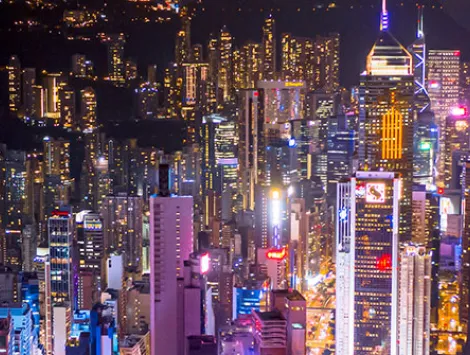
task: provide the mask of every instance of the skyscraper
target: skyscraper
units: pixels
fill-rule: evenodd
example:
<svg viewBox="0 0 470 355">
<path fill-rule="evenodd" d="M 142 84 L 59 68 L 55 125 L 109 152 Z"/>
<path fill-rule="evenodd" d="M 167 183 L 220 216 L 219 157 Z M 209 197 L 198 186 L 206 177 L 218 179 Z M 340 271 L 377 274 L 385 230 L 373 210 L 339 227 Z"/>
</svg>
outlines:
<svg viewBox="0 0 470 355">
<path fill-rule="evenodd" d="M 424 29 L 424 6 L 418 6 L 418 18 L 416 40 L 409 48 L 410 53 L 413 55 L 413 61 L 415 84 L 415 97 L 416 105 L 420 112 L 423 112 L 429 108 L 430 100 L 426 82 L 427 74 L 427 53 Z"/>
<path fill-rule="evenodd" d="M 26 68 L 23 70 L 22 89 L 23 103 L 24 113 L 26 117 L 32 117 L 34 110 L 34 86 L 36 83 L 36 68 Z"/>
<path fill-rule="evenodd" d="M 104 201 L 101 207 L 101 214 L 103 218 L 104 240 L 104 249 L 108 251 L 114 251 L 123 253 L 125 267 L 128 271 L 139 272 L 142 270 L 142 255 L 143 201 L 142 197 L 138 196 L 129 196 L 125 193 L 121 193 L 116 196 L 107 196 Z"/>
<path fill-rule="evenodd" d="M 431 295 L 431 253 L 426 251 L 426 247 L 417 245 L 406 244 L 401 246 L 399 268 L 399 314 L 398 345 L 399 349 L 398 354 L 403 355 L 425 355 L 430 353 Z"/>
<path fill-rule="evenodd" d="M 262 46 L 263 53 L 262 58 L 262 80 L 274 80 L 276 73 L 276 41 L 277 41 L 275 29 L 275 20 L 272 15 L 268 15 L 270 16 L 265 20 L 263 27 Z"/>
<path fill-rule="evenodd" d="M 95 129 L 97 126 L 97 112 L 96 114 L 97 107 L 97 103 L 96 94 L 93 88 L 87 87 L 81 91 L 81 123 L 80 127 L 82 131 L 87 131 Z"/>
<path fill-rule="evenodd" d="M 336 352 L 343 355 L 384 353 L 385 354 L 397 354 L 398 334 L 398 292 L 399 224 L 399 209 L 400 179 L 397 173 L 383 172 L 357 172 L 355 177 L 338 184 L 336 230 L 336 298 Z"/>
<path fill-rule="evenodd" d="M 49 250 L 50 262 L 50 271 L 52 306 L 56 304 L 63 304 L 72 301 L 73 290 L 72 277 L 72 246 L 74 230 L 73 229 L 73 220 L 71 214 L 67 211 L 54 211 L 48 221 Z"/>
<path fill-rule="evenodd" d="M 367 58 L 366 71 L 360 76 L 359 137 L 359 162 L 363 170 L 377 170 L 382 169 L 399 173 L 402 177 L 402 197 L 400 201 L 400 237 L 410 239 L 411 222 L 412 185 L 413 169 L 413 126 L 415 119 L 415 113 L 413 109 L 414 87 L 412 56 L 393 36 L 389 31 L 389 22 L 387 8 L 384 0 L 381 21 L 381 30 L 379 36 Z"/>
<path fill-rule="evenodd" d="M 438 186 L 445 187 L 445 133 L 446 119 L 450 113 L 452 108 L 456 107 L 459 102 L 460 84 L 460 51 L 456 50 L 429 50 L 428 57 L 428 89 L 432 110 L 434 111 L 439 132 L 439 152 L 437 160 L 437 182 Z"/>
<path fill-rule="evenodd" d="M 314 73 L 314 89 L 322 89 L 328 92 L 333 92 L 339 89 L 339 61 L 340 55 L 339 51 L 340 43 L 340 35 L 337 33 L 332 33 L 327 36 L 317 36 L 315 41 L 314 56 L 315 56 L 313 65 L 315 69 Z"/>
<path fill-rule="evenodd" d="M 232 44 L 233 40 L 232 36 L 226 27 L 224 26 L 221 31 L 219 37 L 218 44 L 219 48 L 218 51 L 219 55 L 218 60 L 218 87 L 222 92 L 223 100 L 226 101 L 230 98 L 233 86 L 233 53 Z"/>
<path fill-rule="evenodd" d="M 125 70 L 124 55 L 124 46 L 126 42 L 124 33 L 120 33 L 118 34 L 112 34 L 107 36 L 102 39 L 102 42 L 106 44 L 108 49 L 108 75 L 109 79 L 116 84 L 122 84 L 124 81 Z"/>
<path fill-rule="evenodd" d="M 169 196 L 168 185 L 168 170 L 160 167 L 160 196 L 153 196 L 150 200 L 150 257 L 151 273 L 150 277 L 151 291 L 151 338 L 152 355 L 169 354 L 180 354 L 181 330 L 178 326 L 178 301 L 177 297 L 178 291 L 178 278 L 183 278 L 184 260 L 188 260 L 193 248 L 193 198 L 188 196 Z"/>
<path fill-rule="evenodd" d="M 21 105 L 21 64 L 18 57 L 14 55 L 9 58 L 9 63 L 7 67 L 8 75 L 8 86 L 9 106 L 10 112 L 14 112 L 18 111 Z"/>
</svg>

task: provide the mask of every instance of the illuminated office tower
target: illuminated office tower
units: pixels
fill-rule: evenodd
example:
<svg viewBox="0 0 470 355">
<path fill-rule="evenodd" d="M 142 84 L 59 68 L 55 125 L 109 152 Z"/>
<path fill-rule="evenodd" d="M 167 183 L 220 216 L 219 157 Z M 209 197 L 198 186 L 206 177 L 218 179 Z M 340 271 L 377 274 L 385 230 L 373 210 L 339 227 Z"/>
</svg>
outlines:
<svg viewBox="0 0 470 355">
<path fill-rule="evenodd" d="M 182 119 L 187 122 L 187 143 L 199 143 L 199 133 L 202 121 L 202 116 L 205 113 L 207 100 L 206 91 L 209 71 L 207 63 L 184 63 L 182 67 L 183 69 L 183 101 L 181 111 Z"/>
<path fill-rule="evenodd" d="M 398 310 L 399 325 L 398 334 L 398 354 L 403 355 L 425 355 L 429 354 L 430 348 L 430 327 L 431 321 L 430 317 L 431 303 L 431 253 L 427 252 L 424 246 L 409 245 L 405 244 L 400 249 L 399 276 L 398 293 L 399 291 Z"/>
<path fill-rule="evenodd" d="M 136 115 L 138 119 L 154 119 L 158 118 L 159 110 L 159 92 L 158 88 L 157 83 L 153 82 L 142 82 L 139 87 L 135 89 L 136 111 Z"/>
<path fill-rule="evenodd" d="M 134 196 L 128 196 L 124 192 L 115 196 L 107 196 L 103 202 L 100 213 L 103 219 L 104 239 L 103 245 L 105 250 L 119 252 L 123 253 L 124 259 L 124 264 L 127 271 L 136 272 L 141 272 L 142 268 L 142 254 L 143 202 L 142 197 Z"/>
<path fill-rule="evenodd" d="M 427 74 L 427 54 L 424 27 L 424 6 L 418 6 L 418 16 L 416 40 L 408 49 L 413 56 L 414 77 L 415 83 L 415 103 L 420 113 L 421 113 L 428 109 L 430 105 L 430 100 L 426 82 Z"/>
<path fill-rule="evenodd" d="M 97 126 L 97 103 L 95 90 L 90 87 L 81 90 L 81 122 L 80 127 L 82 131 L 87 131 L 95 129 Z"/>
<path fill-rule="evenodd" d="M 24 68 L 22 76 L 22 88 L 23 106 L 25 117 L 31 118 L 34 113 L 34 87 L 36 83 L 36 68 Z"/>
<path fill-rule="evenodd" d="M 150 325 L 152 330 L 151 335 L 151 355 L 170 354 L 181 354 L 179 343 L 181 330 L 179 326 L 178 315 L 178 278 L 184 277 L 184 261 L 188 260 L 193 250 L 193 198 L 189 196 L 170 196 L 168 182 L 168 166 L 160 166 L 160 179 L 159 196 L 150 197 L 150 256 L 151 272 L 150 277 L 151 293 L 151 318 Z"/>
<path fill-rule="evenodd" d="M 231 187 L 236 188 L 237 177 L 233 175 L 232 167 L 235 165 L 235 175 L 237 172 L 238 162 L 236 158 L 238 139 L 236 132 L 236 125 L 234 121 L 222 116 L 216 115 L 205 116 L 201 131 L 202 143 L 202 169 L 203 191 L 213 190 L 220 194 L 225 190 L 224 181 L 232 185 Z M 228 173 L 232 176 L 223 176 Z"/>
<path fill-rule="evenodd" d="M 277 54 L 276 49 L 276 40 L 275 21 L 272 15 L 268 15 L 270 16 L 265 20 L 263 27 L 262 46 L 263 55 L 262 53 L 262 80 L 271 80 L 275 79 L 276 73 L 276 58 Z"/>
<path fill-rule="evenodd" d="M 181 28 L 176 37 L 175 55 L 175 59 L 178 66 L 181 66 L 183 63 L 191 60 L 191 18 L 188 12 L 187 7 L 184 7 L 180 13 L 181 24 Z"/>
<path fill-rule="evenodd" d="M 61 86 L 65 85 L 63 75 L 60 73 L 47 73 L 43 78 L 43 84 L 45 91 L 45 100 L 46 106 L 45 117 L 53 120 L 55 125 L 57 125 L 60 119 L 60 108 L 59 93 Z"/>
<path fill-rule="evenodd" d="M 413 182 L 423 185 L 430 186 L 435 184 L 435 177 L 436 163 L 438 151 L 438 128 L 435 122 L 433 111 L 427 110 L 417 115 L 419 116 L 414 126 L 413 161 Z"/>
<path fill-rule="evenodd" d="M 75 99 L 75 91 L 69 87 L 65 87 L 59 91 L 60 111 L 60 118 L 59 125 L 67 129 L 75 129 L 77 125 L 76 117 L 76 113 L 75 108 L 76 110 Z"/>
<path fill-rule="evenodd" d="M 385 354 L 397 354 L 399 323 L 399 291 L 398 287 L 399 281 L 398 267 L 399 253 L 399 208 L 400 180 L 397 173 L 383 172 L 357 172 L 355 177 L 338 184 L 336 230 L 336 352 L 343 355 L 384 353 Z"/>
<path fill-rule="evenodd" d="M 118 34 L 111 34 L 103 38 L 101 41 L 107 45 L 107 56 L 108 74 L 109 80 L 116 84 L 123 83 L 125 79 L 124 46 L 126 42 L 124 33 Z"/>
<path fill-rule="evenodd" d="M 46 137 L 43 139 L 44 151 L 43 155 L 44 159 L 44 171 L 45 175 L 53 176 L 52 175 L 60 177 L 60 181 L 70 180 L 70 142 L 60 138 L 56 139 L 50 137 Z"/>
<path fill-rule="evenodd" d="M 435 114 L 439 135 L 439 147 L 437 161 L 437 186 L 445 187 L 445 163 L 446 157 L 444 156 L 445 148 L 445 134 L 446 118 L 450 115 L 451 109 L 457 106 L 459 102 L 460 86 L 460 51 L 456 50 L 429 50 L 428 55 L 428 90 L 431 103 L 431 107 Z"/>
<path fill-rule="evenodd" d="M 400 236 L 405 240 L 411 238 L 411 212 L 413 165 L 413 126 L 415 119 L 415 113 L 413 109 L 414 87 L 414 80 L 411 54 L 397 41 L 389 31 L 389 21 L 385 0 L 381 20 L 381 30 L 379 36 L 367 58 L 366 70 L 360 77 L 359 148 L 359 162 L 361 170 L 379 170 L 392 171 L 402 175 L 402 197 L 400 201 Z"/>
<path fill-rule="evenodd" d="M 74 231 L 73 226 L 73 219 L 71 215 L 68 211 L 54 211 L 48 220 L 49 255 L 50 257 L 50 280 L 51 288 L 52 306 L 66 302 L 71 302 L 73 295 L 72 272 L 72 247 Z"/>
<path fill-rule="evenodd" d="M 230 98 L 233 86 L 233 51 L 232 47 L 233 43 L 233 38 L 228 29 L 224 26 L 221 30 L 218 41 L 218 82 L 217 86 L 222 92 L 222 96 L 224 101 L 228 101 Z"/>
<path fill-rule="evenodd" d="M 446 118 L 445 127 L 445 151 L 442 153 L 445 158 L 444 171 L 445 185 L 450 186 L 451 179 L 457 175 L 457 171 L 455 171 L 454 166 L 459 163 L 460 158 L 459 154 L 463 154 L 467 155 L 470 148 L 470 131 L 469 127 L 470 123 L 469 117 L 467 111 L 467 107 L 454 107 Z"/>
<path fill-rule="evenodd" d="M 92 305 L 99 301 L 100 292 L 102 289 L 102 275 L 105 275 L 102 271 L 103 261 L 105 253 L 103 242 L 104 242 L 103 223 L 100 215 L 89 211 L 82 211 L 76 214 L 76 236 L 78 252 L 78 285 L 75 297 L 78 297 L 75 301 L 79 309 L 91 309 Z"/>
<path fill-rule="evenodd" d="M 266 149 L 265 157 L 266 161 L 265 166 L 265 183 L 269 186 L 277 184 L 281 184 L 284 186 L 288 186 L 292 183 L 299 181 L 299 163 L 298 159 L 295 139 L 292 138 L 288 140 L 280 140 L 276 142 L 272 142 Z"/>
<path fill-rule="evenodd" d="M 8 75 L 8 88 L 9 104 L 9 108 L 10 112 L 16 112 L 20 109 L 21 103 L 21 64 L 18 57 L 14 55 L 9 58 L 9 62 L 7 67 Z"/>
<path fill-rule="evenodd" d="M 339 59 L 340 35 L 337 33 L 332 33 L 327 36 L 319 36 L 315 39 L 314 58 L 314 77 L 313 75 L 314 80 L 313 85 L 315 89 L 322 89 L 328 92 L 333 92 L 338 90 L 339 86 Z"/>
<path fill-rule="evenodd" d="M 170 63 L 167 69 L 165 69 L 164 82 L 164 88 L 165 106 L 166 116 L 172 119 L 176 119 L 180 118 L 181 111 L 182 85 L 182 79 L 179 73 L 179 68 L 176 63 Z"/>
</svg>

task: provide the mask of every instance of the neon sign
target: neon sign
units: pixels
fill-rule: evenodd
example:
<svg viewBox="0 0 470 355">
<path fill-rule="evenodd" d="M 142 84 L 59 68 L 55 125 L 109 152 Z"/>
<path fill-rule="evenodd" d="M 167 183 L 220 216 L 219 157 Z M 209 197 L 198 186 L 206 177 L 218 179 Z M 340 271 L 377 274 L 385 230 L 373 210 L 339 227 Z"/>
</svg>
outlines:
<svg viewBox="0 0 470 355">
<path fill-rule="evenodd" d="M 200 260 L 201 270 L 201 274 L 205 274 L 209 271 L 210 265 L 210 258 L 209 253 L 204 253 L 206 254 L 201 255 Z"/>
<path fill-rule="evenodd" d="M 287 253 L 286 249 L 284 248 L 280 249 L 271 249 L 267 251 L 266 256 L 269 260 L 275 260 L 280 261 L 284 259 L 286 257 Z"/>
</svg>

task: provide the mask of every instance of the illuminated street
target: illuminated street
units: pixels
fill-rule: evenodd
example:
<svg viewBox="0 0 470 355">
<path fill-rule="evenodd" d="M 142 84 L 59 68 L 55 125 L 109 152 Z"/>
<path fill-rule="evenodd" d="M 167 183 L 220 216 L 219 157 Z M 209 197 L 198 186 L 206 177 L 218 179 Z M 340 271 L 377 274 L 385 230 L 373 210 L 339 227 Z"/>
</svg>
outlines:
<svg viewBox="0 0 470 355">
<path fill-rule="evenodd" d="M 335 298 L 334 290 L 335 280 L 333 273 L 330 272 L 327 276 L 318 277 L 318 282 L 311 285 L 305 295 L 307 302 L 307 342 L 308 354 L 315 355 L 329 354 L 325 350 L 334 349 L 334 331 L 333 324 L 334 320 Z"/>
</svg>

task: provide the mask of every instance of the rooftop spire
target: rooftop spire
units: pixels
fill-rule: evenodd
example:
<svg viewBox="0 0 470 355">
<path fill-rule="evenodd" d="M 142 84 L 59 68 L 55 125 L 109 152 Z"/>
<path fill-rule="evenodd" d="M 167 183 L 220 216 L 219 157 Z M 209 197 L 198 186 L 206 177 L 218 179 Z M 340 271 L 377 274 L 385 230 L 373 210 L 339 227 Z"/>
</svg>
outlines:
<svg viewBox="0 0 470 355">
<path fill-rule="evenodd" d="M 387 4 L 386 0 L 382 0 L 382 9 L 380 23 L 380 30 L 383 31 L 388 31 L 389 25 L 389 18 L 387 8 Z"/>
<path fill-rule="evenodd" d="M 418 19 L 417 34 L 417 38 L 423 38 L 424 36 L 424 10 L 423 6 L 419 6 L 418 9 Z"/>
</svg>

